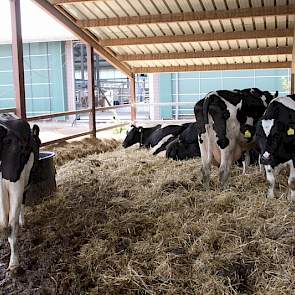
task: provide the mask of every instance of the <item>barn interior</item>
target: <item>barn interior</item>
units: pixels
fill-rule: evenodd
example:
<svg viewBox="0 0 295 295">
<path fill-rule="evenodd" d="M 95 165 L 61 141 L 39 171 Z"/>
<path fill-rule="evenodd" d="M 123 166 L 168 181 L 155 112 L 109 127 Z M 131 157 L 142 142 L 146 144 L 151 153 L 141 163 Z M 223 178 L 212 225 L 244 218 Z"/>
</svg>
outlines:
<svg viewBox="0 0 295 295">
<path fill-rule="evenodd" d="M 291 69 L 289 92 L 294 94 L 294 52 L 293 47 L 295 4 L 293 0 L 145 0 L 127 0 L 123 3 L 117 0 L 33 0 L 36 4 L 70 30 L 87 46 L 87 87 L 89 104 L 86 108 L 35 116 L 27 116 L 26 107 L 19 0 L 11 0 L 13 48 L 13 64 L 16 107 L 12 109 L 0 109 L 1 112 L 12 112 L 32 123 L 59 117 L 83 114 L 89 118 L 89 128 L 85 131 L 42 143 L 43 149 L 55 152 L 57 191 L 39 204 L 26 207 L 26 226 L 19 234 L 19 247 L 22 267 L 15 274 L 7 274 L 5 269 L 9 256 L 9 246 L 2 242 L 0 249 L 0 283 L 3 294 L 214 294 L 294 294 L 294 276 L 294 209 L 287 199 L 287 179 L 283 176 L 279 180 L 278 199 L 266 199 L 267 183 L 257 167 L 250 167 L 246 175 L 242 176 L 240 167 L 233 168 L 228 188 L 220 191 L 215 169 L 208 191 L 202 187 L 200 172 L 201 160 L 176 161 L 151 155 L 145 150 L 134 147 L 124 150 L 118 140 L 101 138 L 102 132 L 125 126 L 131 122 L 137 122 L 137 112 L 141 104 L 136 99 L 136 77 L 141 74 L 153 73 L 208 72 L 222 70 Z M 129 104 L 97 107 L 94 83 L 94 51 L 120 71 L 129 79 Z M 97 112 L 130 108 L 130 120 L 97 127 Z"/>
</svg>

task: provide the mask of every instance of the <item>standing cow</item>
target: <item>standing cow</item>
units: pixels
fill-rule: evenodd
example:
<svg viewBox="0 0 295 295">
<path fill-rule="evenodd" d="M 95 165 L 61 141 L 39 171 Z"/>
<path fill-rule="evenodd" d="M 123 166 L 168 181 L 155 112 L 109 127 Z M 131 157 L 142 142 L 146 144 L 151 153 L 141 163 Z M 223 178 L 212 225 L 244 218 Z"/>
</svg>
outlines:
<svg viewBox="0 0 295 295">
<path fill-rule="evenodd" d="M 255 146 L 255 142 L 253 138 L 255 131 L 255 127 L 258 121 L 262 116 L 267 106 L 268 101 L 264 97 L 259 97 L 249 92 L 244 93 L 239 91 L 220 90 L 208 93 L 204 100 L 203 107 L 195 105 L 195 113 L 196 119 L 203 120 L 204 124 L 200 124 L 199 136 L 199 140 L 202 162 L 202 170 L 203 182 L 208 186 L 210 175 L 210 169 L 213 159 L 219 167 L 219 176 L 221 188 L 223 187 L 228 179 L 231 165 L 241 157 L 242 153 L 250 149 Z"/>
<path fill-rule="evenodd" d="M 28 185 L 31 171 L 36 165 L 38 161 L 40 141 L 39 138 L 39 127 L 35 124 L 32 130 L 27 122 L 8 114 L 4 114 L 0 116 L 0 163 L 1 170 L 0 177 L 0 233 L 3 238 L 8 238 L 11 251 L 10 260 L 8 269 L 13 270 L 19 266 L 19 260 L 17 246 L 17 236 L 19 224 L 22 226 L 24 222 L 23 215 L 23 196 Z"/>
<path fill-rule="evenodd" d="M 270 185 L 267 194 L 270 198 L 274 196 L 275 182 L 276 174 L 278 174 L 281 169 L 289 166 L 290 172 L 288 182 L 291 192 L 291 200 L 295 202 L 295 95 L 289 95 L 284 97 L 278 97 L 271 102 L 262 118 L 258 123 L 256 135 L 256 139 L 261 151 L 261 162 L 265 167 L 266 177 Z"/>
</svg>

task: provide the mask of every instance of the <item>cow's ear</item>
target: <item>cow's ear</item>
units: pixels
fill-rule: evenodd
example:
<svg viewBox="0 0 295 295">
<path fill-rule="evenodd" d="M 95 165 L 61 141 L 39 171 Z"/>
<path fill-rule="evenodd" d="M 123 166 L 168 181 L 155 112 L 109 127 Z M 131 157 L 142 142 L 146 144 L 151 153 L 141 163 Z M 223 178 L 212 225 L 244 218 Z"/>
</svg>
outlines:
<svg viewBox="0 0 295 295">
<path fill-rule="evenodd" d="M 129 125 L 132 127 L 130 128 L 136 128 L 136 125 L 134 124 Z"/>
<path fill-rule="evenodd" d="M 34 124 L 32 130 L 33 136 L 35 136 L 39 137 L 40 129 L 38 125 Z"/>
<path fill-rule="evenodd" d="M 7 134 L 7 129 L 2 126 L 0 126 L 0 140 L 2 140 Z"/>
<path fill-rule="evenodd" d="M 278 91 L 276 91 L 273 97 L 275 98 L 278 97 Z"/>
</svg>

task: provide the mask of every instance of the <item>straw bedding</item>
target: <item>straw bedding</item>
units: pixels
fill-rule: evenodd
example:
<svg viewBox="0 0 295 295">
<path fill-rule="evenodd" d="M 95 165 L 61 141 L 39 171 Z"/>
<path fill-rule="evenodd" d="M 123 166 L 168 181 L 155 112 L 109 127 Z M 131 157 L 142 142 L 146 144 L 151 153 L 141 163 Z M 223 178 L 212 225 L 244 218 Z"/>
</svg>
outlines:
<svg viewBox="0 0 295 295">
<path fill-rule="evenodd" d="M 281 179 L 278 199 L 265 200 L 266 183 L 258 168 L 250 168 L 250 175 L 242 176 L 239 167 L 233 170 L 228 190 L 220 191 L 217 186 L 216 170 L 214 171 L 210 189 L 204 190 L 200 181 L 199 169 L 201 164 L 199 159 L 179 162 L 149 155 L 147 151 L 134 149 L 124 150 L 119 148 L 111 152 L 96 154 L 66 162 L 57 169 L 58 193 L 49 200 L 33 208 L 29 208 L 26 213 L 27 225 L 20 235 L 20 254 L 23 270 L 13 276 L 1 280 L 3 294 L 99 294 L 200 294 L 204 295 L 231 294 L 294 294 L 295 284 L 294 248 L 295 242 L 294 230 L 295 226 L 294 213 L 286 198 L 286 179 Z M 7 262 L 8 247 L 1 246 L 1 261 Z"/>
</svg>

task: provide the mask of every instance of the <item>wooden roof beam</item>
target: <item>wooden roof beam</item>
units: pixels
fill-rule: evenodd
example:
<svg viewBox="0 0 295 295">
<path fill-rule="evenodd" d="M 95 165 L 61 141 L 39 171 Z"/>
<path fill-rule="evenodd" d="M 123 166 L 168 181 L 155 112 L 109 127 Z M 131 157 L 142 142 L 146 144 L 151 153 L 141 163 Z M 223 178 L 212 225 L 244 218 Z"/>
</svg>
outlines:
<svg viewBox="0 0 295 295">
<path fill-rule="evenodd" d="M 109 0 L 50 0 L 51 4 L 55 5 L 72 4 L 78 3 L 95 2 L 100 2 L 105 1 L 105 2 Z"/>
<path fill-rule="evenodd" d="M 211 41 L 234 40 L 268 38 L 293 37 L 293 29 L 276 29 L 272 30 L 242 31 L 215 33 L 194 34 L 186 35 L 162 36 L 151 37 L 131 38 L 126 38 L 112 39 L 100 40 L 99 43 L 102 46 L 109 46 L 107 47 L 118 46 L 143 45 L 150 44 L 178 43 L 193 42 L 206 42 Z"/>
<path fill-rule="evenodd" d="M 257 49 L 245 49 L 223 50 L 200 51 L 190 52 L 178 52 L 166 53 L 152 54 L 118 55 L 117 58 L 121 61 L 133 61 L 152 60 L 187 59 L 202 58 L 223 57 L 246 56 L 254 56 L 275 55 L 288 54 L 292 54 L 292 46 L 284 47 L 272 47 Z"/>
<path fill-rule="evenodd" d="M 253 17 L 279 16 L 284 15 L 290 15 L 295 14 L 295 5 L 284 5 L 280 6 L 270 6 L 225 10 L 205 11 L 201 11 L 177 13 L 150 15 L 137 16 L 121 17 L 96 19 L 84 20 L 78 20 L 77 23 L 80 27 L 85 28 L 94 27 L 117 26 L 152 24 L 165 23 L 185 22 L 194 21 L 205 21 L 223 19 L 235 19 Z"/>
<path fill-rule="evenodd" d="M 132 74 L 129 67 L 123 64 L 114 56 L 107 50 L 100 45 L 99 46 L 98 40 L 85 32 L 74 23 L 72 18 L 68 17 L 58 9 L 56 8 L 46 0 L 33 0 L 36 4 L 44 10 L 60 23 L 68 29 L 81 40 L 86 43 L 93 47 L 94 50 L 106 60 L 116 68 L 131 78 Z"/>
<path fill-rule="evenodd" d="M 206 65 L 200 65 L 178 66 L 155 67 L 133 67 L 132 72 L 136 74 L 145 73 L 149 73 L 172 72 L 184 72 L 203 71 L 207 71 L 230 70 L 235 70 L 258 69 L 281 68 L 291 68 L 291 62 L 269 62 L 267 63 L 250 63 L 232 64 L 228 64 Z"/>
</svg>

